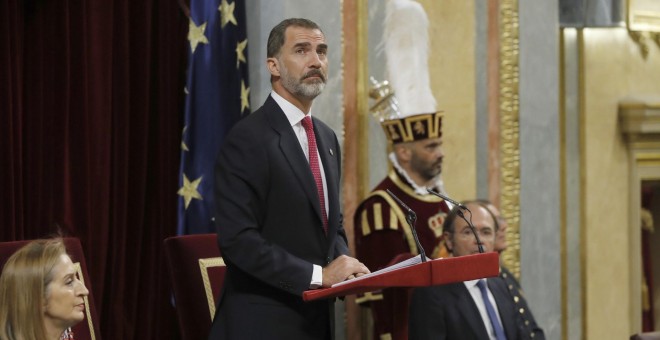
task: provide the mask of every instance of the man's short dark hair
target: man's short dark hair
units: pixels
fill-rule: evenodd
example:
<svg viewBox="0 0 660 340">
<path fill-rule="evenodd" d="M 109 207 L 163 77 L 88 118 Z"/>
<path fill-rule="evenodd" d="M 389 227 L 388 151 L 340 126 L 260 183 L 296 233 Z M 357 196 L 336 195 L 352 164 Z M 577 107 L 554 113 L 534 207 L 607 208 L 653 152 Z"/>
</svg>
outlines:
<svg viewBox="0 0 660 340">
<path fill-rule="evenodd" d="M 284 44 L 285 40 L 285 33 L 287 28 L 292 26 L 305 28 L 312 29 L 318 29 L 323 35 L 323 32 L 319 26 L 314 22 L 310 20 L 302 18 L 290 18 L 284 20 L 274 27 L 270 32 L 267 44 L 267 57 L 269 58 L 278 56 L 280 52 L 281 48 Z"/>
<path fill-rule="evenodd" d="M 451 234 L 452 233 L 454 232 L 454 223 L 457 217 L 458 217 L 458 213 L 461 209 L 460 207 L 456 206 L 455 205 L 451 211 L 450 211 L 443 224 L 443 231 Z"/>
<path fill-rule="evenodd" d="M 457 218 L 459 213 L 462 209 L 455 205 L 446 218 L 443 224 L 443 232 L 452 233 L 454 232 L 454 225 Z M 460 202 L 463 206 L 472 205 L 477 205 L 484 208 L 488 213 L 494 222 L 495 231 L 499 230 L 497 220 L 492 212 L 485 205 L 485 200 L 481 199 L 476 199 L 474 200 L 468 200 Z M 465 217 L 471 218 L 469 215 Z"/>
</svg>

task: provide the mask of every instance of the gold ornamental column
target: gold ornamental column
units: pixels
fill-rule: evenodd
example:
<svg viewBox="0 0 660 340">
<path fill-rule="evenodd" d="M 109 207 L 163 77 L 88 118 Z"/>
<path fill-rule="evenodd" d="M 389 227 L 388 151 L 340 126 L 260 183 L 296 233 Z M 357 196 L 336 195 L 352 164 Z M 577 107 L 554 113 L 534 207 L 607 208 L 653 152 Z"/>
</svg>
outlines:
<svg viewBox="0 0 660 340">
<path fill-rule="evenodd" d="M 368 135 L 361 132 L 366 130 L 368 123 L 367 70 L 367 8 L 368 0 L 346 0 L 341 2 L 343 26 L 342 38 L 343 54 L 342 59 L 344 111 L 344 140 L 343 151 L 344 159 L 342 196 L 344 211 L 344 226 L 348 239 L 351 253 L 355 255 L 353 218 L 357 205 L 366 194 L 369 168 L 367 161 Z M 361 325 L 363 321 L 360 309 L 355 302 L 355 296 L 350 296 L 345 299 L 346 311 L 346 338 L 350 340 L 358 340 L 363 338 Z"/>
<path fill-rule="evenodd" d="M 500 59 L 499 80 L 500 152 L 500 205 L 503 215 L 507 217 L 509 224 L 507 236 L 509 247 L 501 255 L 506 266 L 519 278 L 520 274 L 520 181 L 519 114 L 519 42 L 518 0 L 500 0 L 499 20 L 500 44 L 499 55 Z"/>
</svg>

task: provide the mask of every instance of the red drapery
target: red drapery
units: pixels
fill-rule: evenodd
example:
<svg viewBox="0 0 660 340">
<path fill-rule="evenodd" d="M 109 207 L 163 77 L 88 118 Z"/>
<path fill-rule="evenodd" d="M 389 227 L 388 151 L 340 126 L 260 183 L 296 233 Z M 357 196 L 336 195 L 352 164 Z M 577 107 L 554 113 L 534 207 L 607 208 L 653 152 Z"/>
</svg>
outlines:
<svg viewBox="0 0 660 340">
<path fill-rule="evenodd" d="M 0 2 L 0 230 L 0 241 L 30 239 L 49 236 L 61 230 L 65 235 L 80 237 L 87 260 L 93 292 L 98 308 L 103 339 L 168 339 L 177 337 L 176 324 L 162 248 L 163 239 L 176 232 L 176 200 L 186 49 L 187 20 L 177 1 L 85 0 L 6 0 Z"/>
</svg>

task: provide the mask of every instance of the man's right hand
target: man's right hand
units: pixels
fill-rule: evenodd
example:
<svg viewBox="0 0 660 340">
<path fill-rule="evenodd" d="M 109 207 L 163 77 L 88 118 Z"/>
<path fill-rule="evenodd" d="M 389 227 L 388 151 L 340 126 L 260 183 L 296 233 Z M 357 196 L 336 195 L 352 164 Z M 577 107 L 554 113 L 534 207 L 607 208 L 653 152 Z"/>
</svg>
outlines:
<svg viewBox="0 0 660 340">
<path fill-rule="evenodd" d="M 345 255 L 341 255 L 331 262 L 328 266 L 324 267 L 322 273 L 323 279 L 322 286 L 326 288 L 331 286 L 334 284 L 370 273 L 369 269 L 362 263 L 356 259 Z"/>
</svg>

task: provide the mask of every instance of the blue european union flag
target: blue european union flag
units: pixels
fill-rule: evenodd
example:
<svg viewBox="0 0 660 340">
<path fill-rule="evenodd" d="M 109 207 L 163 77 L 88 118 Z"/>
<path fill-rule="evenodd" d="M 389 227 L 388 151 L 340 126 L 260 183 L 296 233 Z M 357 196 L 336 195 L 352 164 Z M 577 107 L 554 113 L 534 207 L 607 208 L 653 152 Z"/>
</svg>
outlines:
<svg viewBox="0 0 660 340">
<path fill-rule="evenodd" d="M 215 158 L 228 131 L 240 118 L 249 113 L 249 93 L 247 59 L 247 35 L 245 19 L 245 4 L 243 0 L 190 0 L 189 36 L 189 52 L 184 125 L 181 149 L 181 160 L 179 180 L 178 225 L 177 231 L 178 235 L 214 232 L 213 217 L 214 208 L 213 185 L 214 178 L 213 173 Z"/>
</svg>

